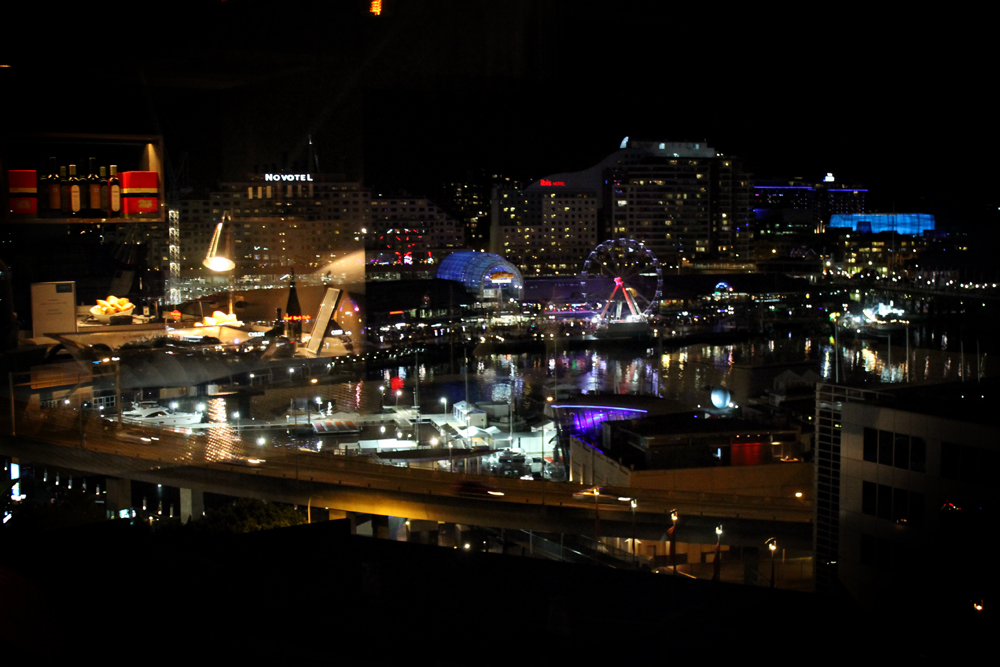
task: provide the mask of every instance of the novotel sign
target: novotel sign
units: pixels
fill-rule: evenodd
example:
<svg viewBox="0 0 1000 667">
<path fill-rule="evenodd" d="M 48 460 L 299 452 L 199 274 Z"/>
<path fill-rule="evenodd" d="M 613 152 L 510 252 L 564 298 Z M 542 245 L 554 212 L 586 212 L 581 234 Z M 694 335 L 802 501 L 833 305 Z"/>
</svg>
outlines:
<svg viewBox="0 0 1000 667">
<path fill-rule="evenodd" d="M 565 186 L 565 182 L 561 181 L 553 181 L 546 179 L 540 179 L 540 186 Z"/>
<path fill-rule="evenodd" d="M 264 181 L 305 181 L 312 182 L 313 180 L 311 174 L 264 174 Z"/>
</svg>

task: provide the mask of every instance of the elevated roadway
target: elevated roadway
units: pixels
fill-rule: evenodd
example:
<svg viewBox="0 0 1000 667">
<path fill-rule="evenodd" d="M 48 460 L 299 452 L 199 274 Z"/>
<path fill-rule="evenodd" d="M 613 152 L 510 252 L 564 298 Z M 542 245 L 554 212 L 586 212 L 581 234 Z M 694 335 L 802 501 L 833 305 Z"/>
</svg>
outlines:
<svg viewBox="0 0 1000 667">
<path fill-rule="evenodd" d="M 715 542 L 715 523 L 724 521 L 727 544 L 755 544 L 776 535 L 789 546 L 808 547 L 811 543 L 812 506 L 810 500 L 626 488 L 602 488 L 598 495 L 581 485 L 449 473 L 444 471 L 386 466 L 364 458 L 276 445 L 258 446 L 253 439 L 243 439 L 231 424 L 192 434 L 115 423 L 90 414 L 58 409 L 37 410 L 19 409 L 13 430 L 9 416 L 1 421 L 0 452 L 35 463 L 95 474 L 218 493 L 368 514 L 536 531 L 630 537 L 634 526 L 638 538 L 664 540 L 671 510 L 677 510 L 682 518 L 678 528 L 678 540 L 706 543 Z M 638 506 L 633 517 L 630 503 L 618 498 L 636 498 Z"/>
</svg>

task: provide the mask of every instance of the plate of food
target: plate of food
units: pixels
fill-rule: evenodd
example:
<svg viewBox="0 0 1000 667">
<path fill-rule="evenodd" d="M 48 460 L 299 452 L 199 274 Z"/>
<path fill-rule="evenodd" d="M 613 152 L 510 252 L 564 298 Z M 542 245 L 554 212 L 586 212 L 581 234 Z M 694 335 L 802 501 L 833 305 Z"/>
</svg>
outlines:
<svg viewBox="0 0 1000 667">
<path fill-rule="evenodd" d="M 104 299 L 98 299 L 97 304 L 90 309 L 90 313 L 96 321 L 106 324 L 110 323 L 112 317 L 131 316 L 133 312 L 135 304 L 130 302 L 127 297 L 119 298 L 112 295 Z"/>
</svg>

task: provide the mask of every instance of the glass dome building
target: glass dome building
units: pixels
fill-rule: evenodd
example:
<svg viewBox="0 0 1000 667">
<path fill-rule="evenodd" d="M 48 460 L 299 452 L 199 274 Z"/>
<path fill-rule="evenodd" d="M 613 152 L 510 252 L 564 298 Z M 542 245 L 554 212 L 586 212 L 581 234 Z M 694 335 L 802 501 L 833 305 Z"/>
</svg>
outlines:
<svg viewBox="0 0 1000 667">
<path fill-rule="evenodd" d="M 457 251 L 445 257 L 438 267 L 437 278 L 461 282 L 467 291 L 484 298 L 494 298 L 498 296 L 494 290 L 499 290 L 510 298 L 521 299 L 523 292 L 523 278 L 517 267 L 502 257 L 496 254 L 466 251 Z"/>
</svg>

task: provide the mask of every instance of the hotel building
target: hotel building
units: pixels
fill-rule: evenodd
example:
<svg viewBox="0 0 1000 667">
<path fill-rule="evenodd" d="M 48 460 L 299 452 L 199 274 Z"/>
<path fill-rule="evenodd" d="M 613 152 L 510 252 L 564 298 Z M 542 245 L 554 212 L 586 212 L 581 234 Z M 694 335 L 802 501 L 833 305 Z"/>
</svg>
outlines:
<svg viewBox="0 0 1000 667">
<path fill-rule="evenodd" d="M 701 143 L 631 141 L 626 137 L 619 150 L 585 171 L 553 175 L 536 181 L 523 190 L 498 191 L 494 199 L 494 216 L 491 242 L 493 251 L 507 256 L 528 275 L 556 275 L 579 272 L 592 248 L 608 238 L 629 238 L 642 241 L 667 268 L 710 261 L 748 263 L 753 236 L 750 224 L 751 183 L 738 158 L 728 157 Z"/>
</svg>

